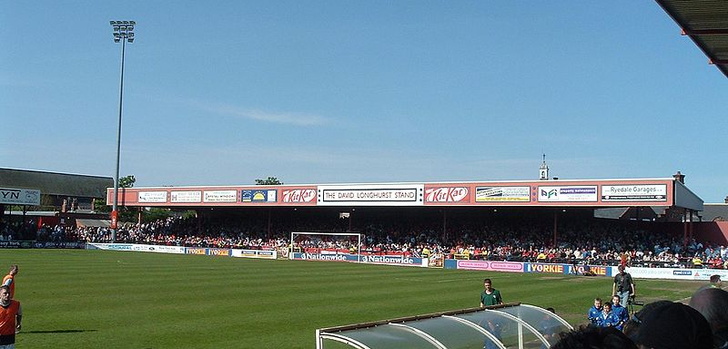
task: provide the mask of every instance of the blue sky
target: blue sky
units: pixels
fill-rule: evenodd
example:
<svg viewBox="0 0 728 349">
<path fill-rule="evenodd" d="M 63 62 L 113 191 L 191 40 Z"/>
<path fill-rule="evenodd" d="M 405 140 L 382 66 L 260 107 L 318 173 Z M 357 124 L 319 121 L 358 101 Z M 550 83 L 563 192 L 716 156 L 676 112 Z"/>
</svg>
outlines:
<svg viewBox="0 0 728 349">
<path fill-rule="evenodd" d="M 554 176 L 564 179 L 666 178 L 679 170 L 686 175 L 687 186 L 707 202 L 721 202 L 728 193 L 727 129 L 728 125 L 728 81 L 654 1 L 420 1 L 158 1 L 3 1 L 0 15 L 0 167 L 56 171 L 113 177 L 115 169 L 121 46 L 113 42 L 110 20 L 136 20 L 136 40 L 126 50 L 121 175 L 136 175 L 136 186 L 253 184 L 255 178 L 277 177 L 287 184 L 520 180 L 537 178 L 543 152 Z"/>
</svg>

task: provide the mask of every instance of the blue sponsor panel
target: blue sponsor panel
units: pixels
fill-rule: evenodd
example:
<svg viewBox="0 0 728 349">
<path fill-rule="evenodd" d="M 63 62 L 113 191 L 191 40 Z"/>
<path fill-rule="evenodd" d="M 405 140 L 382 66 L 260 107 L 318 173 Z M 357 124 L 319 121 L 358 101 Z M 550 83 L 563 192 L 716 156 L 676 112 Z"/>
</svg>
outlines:
<svg viewBox="0 0 728 349">
<path fill-rule="evenodd" d="M 276 202 L 276 190 L 268 189 L 264 190 L 241 190 L 241 201 L 249 203 L 255 203 Z"/>
<path fill-rule="evenodd" d="M 692 276 L 693 272 L 690 270 L 673 270 L 672 273 L 675 276 Z"/>
<path fill-rule="evenodd" d="M 445 259 L 443 266 L 444 269 L 458 269 L 458 267 L 457 260 L 451 259 Z"/>
</svg>

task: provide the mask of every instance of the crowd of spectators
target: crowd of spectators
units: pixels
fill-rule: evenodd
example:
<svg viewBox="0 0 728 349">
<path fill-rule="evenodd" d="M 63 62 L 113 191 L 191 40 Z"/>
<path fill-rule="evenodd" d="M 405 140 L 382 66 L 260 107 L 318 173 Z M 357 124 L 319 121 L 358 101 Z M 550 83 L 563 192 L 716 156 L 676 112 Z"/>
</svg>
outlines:
<svg viewBox="0 0 728 349">
<path fill-rule="evenodd" d="M 298 250 L 325 249 L 380 254 L 399 254 L 418 257 L 443 255 L 449 258 L 539 262 L 573 263 L 597 265 L 616 264 L 626 260 L 631 266 L 693 267 L 728 268 L 728 246 L 719 246 L 694 240 L 684 241 L 683 237 L 631 228 L 622 222 L 602 220 L 577 220 L 560 224 L 556 238 L 550 225 L 526 220 L 460 221 L 448 227 L 444 234 L 442 228 L 413 220 L 385 220 L 363 224 L 358 232 L 364 234 L 360 246 L 357 239 L 347 238 L 300 236 L 293 247 Z M 314 222 L 294 222 L 274 224 L 233 218 L 213 219 L 171 217 L 144 224 L 123 223 L 117 231 L 116 242 L 177 246 L 255 249 L 290 249 L 290 231 L 343 231 L 342 227 Z M 36 241 L 73 242 L 112 242 L 112 230 L 104 227 L 57 226 L 41 226 L 36 233 Z M 6 225 L 0 233 L 0 240 L 11 240 L 15 234 Z"/>
</svg>

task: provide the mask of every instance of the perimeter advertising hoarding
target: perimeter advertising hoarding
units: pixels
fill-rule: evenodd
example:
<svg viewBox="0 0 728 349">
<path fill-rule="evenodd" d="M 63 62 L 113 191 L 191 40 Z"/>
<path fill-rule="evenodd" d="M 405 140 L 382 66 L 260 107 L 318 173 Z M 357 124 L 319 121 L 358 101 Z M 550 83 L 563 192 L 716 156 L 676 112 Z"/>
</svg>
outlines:
<svg viewBox="0 0 728 349">
<path fill-rule="evenodd" d="M 445 268 L 450 269 L 459 269 L 472 270 L 489 271 L 512 272 L 516 272 L 520 273 L 524 272 L 524 263 L 518 262 L 487 261 L 477 260 L 445 260 Z"/>
<path fill-rule="evenodd" d="M 601 185 L 601 200 L 605 202 L 616 201 L 667 201 L 667 185 L 663 184 L 649 184 L 645 185 Z"/>
<path fill-rule="evenodd" d="M 530 186 L 480 186 L 476 188 L 475 201 L 488 203 L 499 202 L 530 202 Z"/>
<path fill-rule="evenodd" d="M 379 184 L 377 185 L 326 186 L 318 186 L 318 205 L 325 206 L 349 206 L 353 205 L 370 206 L 416 206 L 423 205 L 424 197 L 424 184 Z"/>
<path fill-rule="evenodd" d="M 0 204 L 18 205 L 35 206 L 40 206 L 41 191 L 33 189 L 0 188 Z"/>
<path fill-rule="evenodd" d="M 597 190 L 597 186 L 593 185 L 581 186 L 583 185 L 574 185 L 570 186 L 538 186 L 538 202 L 598 202 Z"/>
<path fill-rule="evenodd" d="M 696 280 L 703 281 L 709 281 L 711 275 L 720 275 L 722 280 L 728 279 L 728 270 L 720 269 L 685 269 L 663 268 L 654 268 L 630 267 L 625 270 L 635 278 L 656 279 Z"/>
<path fill-rule="evenodd" d="M 244 250 L 235 249 L 231 250 L 231 257 L 253 258 L 260 259 L 277 259 L 277 251 L 273 250 Z"/>
<path fill-rule="evenodd" d="M 368 264 L 372 264 L 395 265 L 406 266 L 427 267 L 427 260 L 422 258 L 410 257 L 398 255 L 396 256 L 370 255 L 343 254 L 335 253 L 309 253 L 295 252 L 289 255 L 289 259 L 294 260 L 328 261 L 345 262 L 358 262 Z"/>
</svg>

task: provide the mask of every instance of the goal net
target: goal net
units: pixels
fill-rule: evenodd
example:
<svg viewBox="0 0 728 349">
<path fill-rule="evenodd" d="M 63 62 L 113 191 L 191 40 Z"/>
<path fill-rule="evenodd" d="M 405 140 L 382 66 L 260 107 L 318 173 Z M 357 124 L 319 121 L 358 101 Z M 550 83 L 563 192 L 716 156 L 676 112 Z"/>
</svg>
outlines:
<svg viewBox="0 0 728 349">
<path fill-rule="evenodd" d="M 310 254 L 354 254 L 359 255 L 363 236 L 361 233 L 345 232 L 291 232 L 290 250 L 289 257 L 291 259 L 295 252 Z"/>
</svg>

